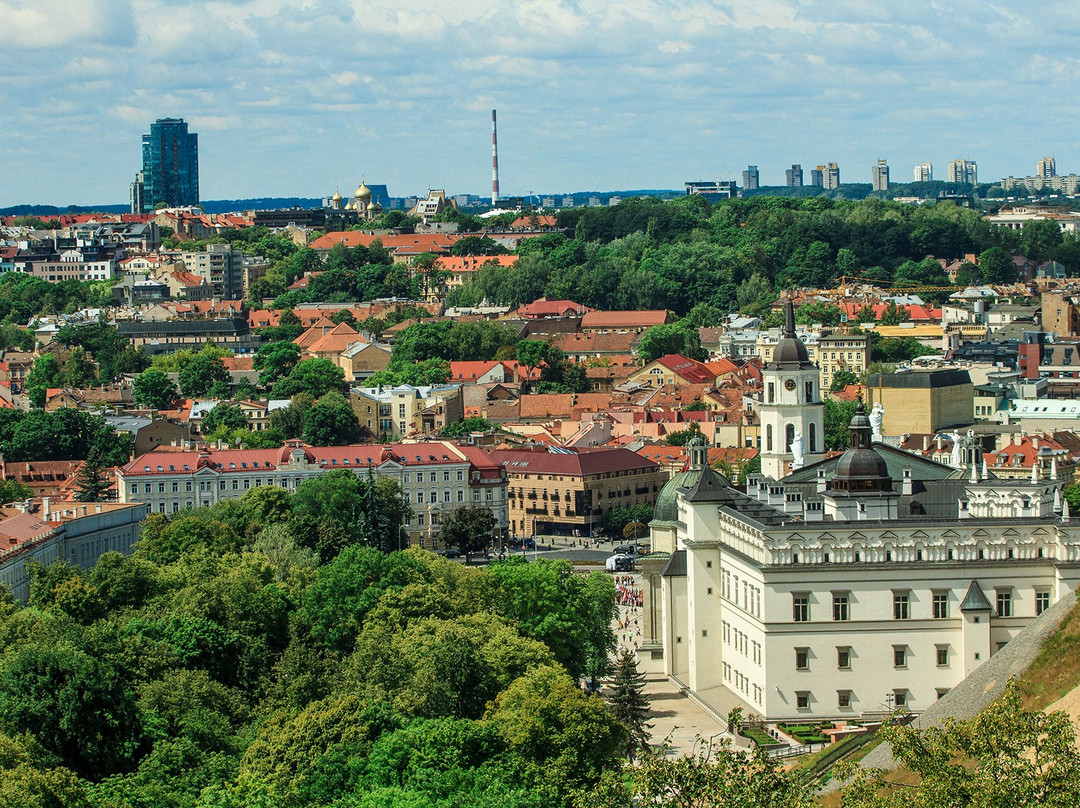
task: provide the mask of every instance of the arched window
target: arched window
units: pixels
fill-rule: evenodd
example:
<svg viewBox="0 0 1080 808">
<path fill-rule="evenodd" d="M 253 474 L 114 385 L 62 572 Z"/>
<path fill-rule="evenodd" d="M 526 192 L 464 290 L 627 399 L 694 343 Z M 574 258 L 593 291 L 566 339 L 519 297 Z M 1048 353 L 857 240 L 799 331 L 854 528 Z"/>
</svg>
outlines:
<svg viewBox="0 0 1080 808">
<path fill-rule="evenodd" d="M 816 431 L 816 423 L 810 423 L 808 431 L 809 447 L 809 453 L 817 453 L 816 438 L 817 440 Z"/>
<path fill-rule="evenodd" d="M 792 443 L 793 443 L 795 435 L 795 428 L 794 424 L 788 424 L 785 429 L 785 452 L 790 452 Z"/>
<path fill-rule="evenodd" d="M 766 426 L 766 452 L 773 452 L 773 426 L 770 424 Z"/>
</svg>

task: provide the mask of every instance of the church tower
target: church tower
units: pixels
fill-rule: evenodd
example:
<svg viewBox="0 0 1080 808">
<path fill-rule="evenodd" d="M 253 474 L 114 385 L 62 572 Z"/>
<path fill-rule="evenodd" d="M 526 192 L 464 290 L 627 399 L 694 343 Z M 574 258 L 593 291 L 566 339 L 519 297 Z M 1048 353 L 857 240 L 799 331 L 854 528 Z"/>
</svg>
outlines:
<svg viewBox="0 0 1080 808">
<path fill-rule="evenodd" d="M 806 345 L 796 337 L 793 305 L 790 299 L 785 302 L 785 323 L 783 336 L 775 348 L 772 361 L 764 367 L 762 402 L 759 409 L 761 436 L 761 465 L 762 475 L 777 481 L 795 468 L 824 459 L 823 404 L 821 398 L 819 369 L 810 361 Z"/>
</svg>

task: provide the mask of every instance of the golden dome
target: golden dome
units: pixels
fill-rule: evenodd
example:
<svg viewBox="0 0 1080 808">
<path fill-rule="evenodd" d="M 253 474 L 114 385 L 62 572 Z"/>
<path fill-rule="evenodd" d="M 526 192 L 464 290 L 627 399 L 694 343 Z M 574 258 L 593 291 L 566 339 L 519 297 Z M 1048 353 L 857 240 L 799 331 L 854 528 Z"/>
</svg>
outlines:
<svg viewBox="0 0 1080 808">
<path fill-rule="evenodd" d="M 362 180 L 361 184 L 356 190 L 354 196 L 358 199 L 367 199 L 371 197 L 371 191 Z"/>
<path fill-rule="evenodd" d="M 373 200 L 367 205 L 367 211 L 377 211 L 382 209 L 380 204 Z"/>
<path fill-rule="evenodd" d="M 335 191 L 335 193 L 332 197 L 333 202 L 340 202 L 344 199 L 343 198 L 338 191 Z"/>
</svg>

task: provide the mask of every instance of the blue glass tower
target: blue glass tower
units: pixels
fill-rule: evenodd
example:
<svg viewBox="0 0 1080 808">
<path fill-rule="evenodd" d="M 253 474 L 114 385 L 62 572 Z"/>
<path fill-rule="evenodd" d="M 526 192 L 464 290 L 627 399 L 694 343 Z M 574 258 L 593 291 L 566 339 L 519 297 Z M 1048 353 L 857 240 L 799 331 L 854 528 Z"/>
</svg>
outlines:
<svg viewBox="0 0 1080 808">
<path fill-rule="evenodd" d="M 163 118 L 151 125 L 149 134 L 144 134 L 142 139 L 143 165 L 141 176 L 141 191 L 138 195 L 139 211 L 134 211 L 136 196 L 133 189 L 132 200 L 133 212 L 152 213 L 158 204 L 163 203 L 168 206 L 191 206 L 199 204 L 198 153 L 198 135 L 188 131 L 188 124 L 182 119 Z"/>
</svg>

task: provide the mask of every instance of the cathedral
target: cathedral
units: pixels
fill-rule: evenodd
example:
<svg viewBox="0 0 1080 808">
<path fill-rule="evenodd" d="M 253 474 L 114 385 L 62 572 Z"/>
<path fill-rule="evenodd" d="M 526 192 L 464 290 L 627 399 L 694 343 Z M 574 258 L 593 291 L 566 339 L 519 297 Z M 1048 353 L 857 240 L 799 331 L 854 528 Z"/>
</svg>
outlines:
<svg viewBox="0 0 1080 808">
<path fill-rule="evenodd" d="M 1080 576 L 1080 523 L 1072 521 L 1055 471 L 1026 480 L 998 480 L 988 469 L 974 440 L 963 440 L 952 465 L 940 464 L 875 441 L 874 423 L 861 402 L 849 426 L 849 447 L 840 455 L 825 459 L 819 375 L 795 333 L 793 305 L 787 302 L 785 334 L 762 376 L 762 472 L 740 489 L 707 465 L 704 444 L 691 444 L 689 468 L 673 477 L 659 493 L 651 527 L 652 551 L 639 562 L 646 584 L 644 653 L 662 660 L 666 674 L 721 715 L 736 707 L 770 721 L 871 717 L 899 707 L 915 712 L 926 709 L 1057 600 L 1075 589 Z"/>
<path fill-rule="evenodd" d="M 361 220 L 370 221 L 383 212 L 383 207 L 363 180 L 356 190 L 351 201 L 346 202 L 337 190 L 331 198 L 331 209 L 336 210 L 355 211 Z"/>
</svg>

